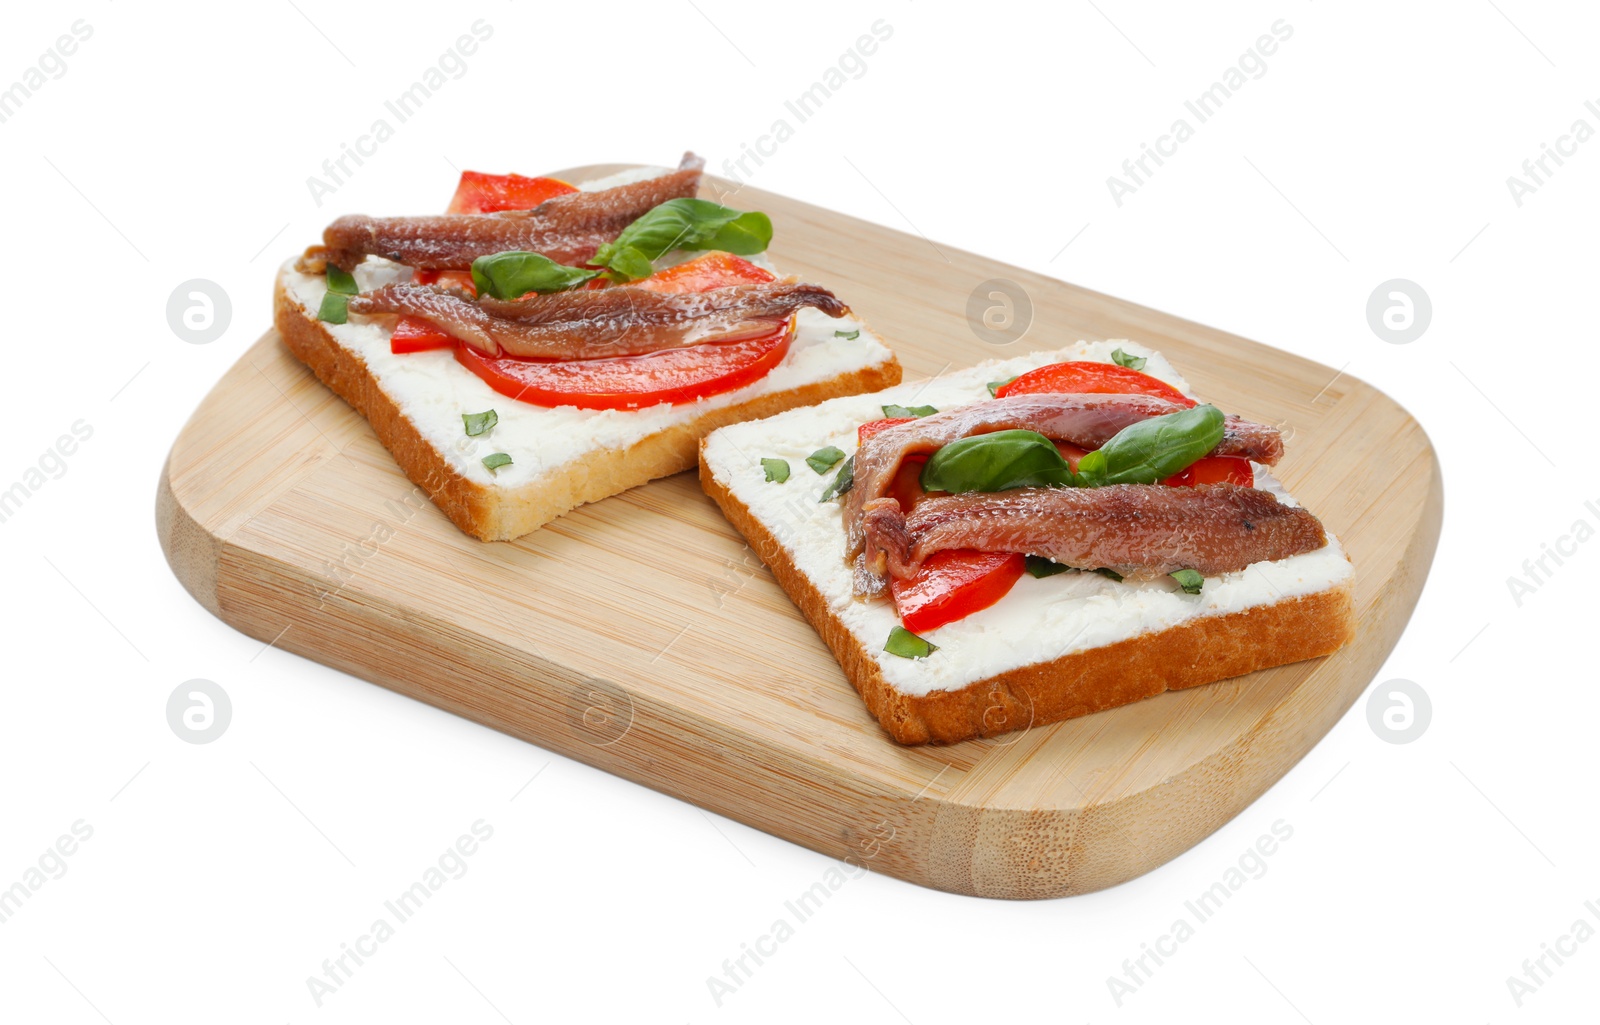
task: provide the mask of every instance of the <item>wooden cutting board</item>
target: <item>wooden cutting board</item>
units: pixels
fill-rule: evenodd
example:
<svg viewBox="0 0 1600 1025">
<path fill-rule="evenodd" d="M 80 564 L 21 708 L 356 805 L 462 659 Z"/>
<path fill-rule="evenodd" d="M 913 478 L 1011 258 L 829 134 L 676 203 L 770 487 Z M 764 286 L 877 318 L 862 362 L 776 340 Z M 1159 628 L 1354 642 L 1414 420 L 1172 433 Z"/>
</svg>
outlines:
<svg viewBox="0 0 1600 1025">
<path fill-rule="evenodd" d="M 1272 348 L 909 235 L 746 187 L 736 204 L 772 215 L 778 265 L 834 289 L 889 340 L 910 379 L 1085 338 L 1135 338 L 1163 350 L 1204 396 L 1229 410 L 1282 427 L 1289 441 L 1281 478 L 1341 538 L 1355 564 L 1359 640 L 1340 654 L 1180 692 L 1075 720 L 948 747 L 900 748 L 879 731 L 826 648 L 687 472 L 574 511 L 515 543 L 481 543 L 458 532 L 399 471 L 362 418 L 322 386 L 269 331 L 216 385 L 176 440 L 158 490 L 158 532 L 174 573 L 204 607 L 245 633 L 843 860 L 931 887 L 987 897 L 1042 898 L 1093 891 L 1140 875 L 1186 850 L 1238 813 L 1294 765 L 1353 703 L 1396 643 L 1419 595 L 1439 535 L 1443 493 L 1437 460 L 1421 427 L 1393 401 L 1360 381 Z M 969 296 L 992 278 L 1019 284 L 1033 307 L 1025 336 L 1005 344 L 980 339 L 968 320 Z M 580 179 L 621 169 L 607 164 L 562 174 Z M 1379 481 L 1367 469 L 1378 459 L 1389 469 Z"/>
</svg>

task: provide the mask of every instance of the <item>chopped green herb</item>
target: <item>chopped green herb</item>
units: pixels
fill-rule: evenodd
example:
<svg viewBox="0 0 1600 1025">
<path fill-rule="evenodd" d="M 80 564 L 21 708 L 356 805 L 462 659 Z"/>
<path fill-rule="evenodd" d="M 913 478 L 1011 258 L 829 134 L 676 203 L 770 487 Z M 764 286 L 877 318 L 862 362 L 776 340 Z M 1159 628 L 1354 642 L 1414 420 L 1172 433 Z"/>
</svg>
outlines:
<svg viewBox="0 0 1600 1025">
<path fill-rule="evenodd" d="M 834 332 L 834 336 L 848 340 L 856 340 L 860 334 L 860 329 L 849 331 L 848 332 L 840 330 Z"/>
<path fill-rule="evenodd" d="M 465 432 L 467 436 L 475 437 L 487 433 L 497 425 L 498 421 L 497 411 L 490 409 L 480 413 L 462 414 Z"/>
<path fill-rule="evenodd" d="M 1204 581 L 1204 576 L 1194 569 L 1182 569 L 1170 574 L 1186 594 L 1195 595 L 1201 593 Z"/>
<path fill-rule="evenodd" d="M 499 468 L 512 464 L 513 460 L 508 454 L 502 452 L 499 452 L 483 457 L 482 462 L 484 466 L 497 474 Z"/>
<path fill-rule="evenodd" d="M 765 478 L 767 482 L 774 482 L 781 483 L 787 481 L 790 475 L 790 467 L 786 460 L 774 458 L 762 458 L 761 464 L 765 472 Z"/>
<path fill-rule="evenodd" d="M 1032 555 L 1026 555 L 1025 568 L 1029 575 L 1036 578 L 1044 578 L 1068 571 L 1071 567 L 1040 556 Z"/>
<path fill-rule="evenodd" d="M 1135 370 L 1143 370 L 1148 360 L 1143 357 L 1132 356 L 1119 347 L 1111 353 L 1112 360 L 1116 365 Z"/>
<path fill-rule="evenodd" d="M 346 295 L 352 295 L 357 294 L 359 290 L 352 274 L 341 269 L 329 263 L 326 269 L 327 286 L 329 291 Z"/>
<path fill-rule="evenodd" d="M 819 475 L 823 474 L 845 457 L 844 453 L 835 446 L 827 446 L 816 451 L 806 459 L 807 464 Z"/>
<path fill-rule="evenodd" d="M 348 295 L 330 290 L 325 293 L 318 311 L 318 319 L 324 322 L 332 324 L 346 324 L 348 317 Z"/>
<path fill-rule="evenodd" d="M 987 387 L 991 397 L 996 397 L 998 389 L 1016 380 L 1016 376 L 1000 381 L 988 382 Z"/>
<path fill-rule="evenodd" d="M 907 658 L 916 659 L 925 658 L 939 648 L 935 645 L 897 625 L 891 630 L 883 650 L 888 653 Z"/>
<path fill-rule="evenodd" d="M 819 503 L 828 501 L 837 496 L 842 495 L 850 491 L 853 485 L 853 466 L 854 456 L 852 455 L 843 464 L 838 473 L 822 494 Z"/>
<path fill-rule="evenodd" d="M 1121 582 L 1125 579 L 1123 576 L 1115 571 L 1108 568 L 1101 567 L 1092 571 L 1114 581 Z"/>
<path fill-rule="evenodd" d="M 881 407 L 886 418 L 919 418 L 931 415 L 938 412 L 937 408 L 927 405 L 908 407 L 897 404 L 888 404 Z"/>
</svg>

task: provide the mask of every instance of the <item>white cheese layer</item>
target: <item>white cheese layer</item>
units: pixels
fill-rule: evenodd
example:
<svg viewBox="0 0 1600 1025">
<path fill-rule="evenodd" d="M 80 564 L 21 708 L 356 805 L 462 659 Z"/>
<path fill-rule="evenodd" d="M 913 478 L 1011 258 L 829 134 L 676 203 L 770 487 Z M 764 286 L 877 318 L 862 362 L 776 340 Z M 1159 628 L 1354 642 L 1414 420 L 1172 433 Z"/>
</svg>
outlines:
<svg viewBox="0 0 1600 1025">
<path fill-rule="evenodd" d="M 457 362 L 449 349 L 397 355 L 390 352 L 390 328 L 376 318 L 352 315 L 345 325 L 324 324 L 338 343 L 362 360 L 387 394 L 424 437 L 467 479 L 486 486 L 517 487 L 598 449 L 624 448 L 669 428 L 689 422 L 709 410 L 742 403 L 761 395 L 807 386 L 882 363 L 893 355 L 879 336 L 851 317 L 833 319 L 808 307 L 797 314 L 795 335 L 783 360 L 761 379 L 739 389 L 677 405 L 665 403 L 633 410 L 589 410 L 572 406 L 542 407 L 503 396 Z M 297 272 L 291 259 L 279 273 L 290 298 L 315 317 L 326 291 L 325 277 Z M 410 268 L 372 257 L 357 267 L 356 279 L 362 291 L 411 278 Z M 584 190 L 608 188 L 661 174 L 661 168 L 632 169 L 579 185 Z M 488 434 L 466 437 L 462 414 L 496 410 L 499 422 Z M 483 457 L 499 452 L 511 455 L 513 462 L 494 473 L 482 464 Z M 835 334 L 860 330 L 859 338 L 845 339 Z M 751 260 L 772 269 L 762 256 Z"/>
<path fill-rule="evenodd" d="M 888 683 L 909 696 L 959 689 L 996 674 L 1178 626 L 1203 617 L 1223 615 L 1322 591 L 1349 580 L 1353 569 L 1335 537 L 1322 549 L 1206 579 L 1200 595 L 1187 595 L 1172 581 L 1118 582 L 1094 573 L 1063 573 L 1040 579 L 1025 574 L 997 604 L 922 635 L 939 648 L 925 659 L 906 659 L 881 651 L 898 618 L 889 600 L 857 601 L 853 595 L 839 501 L 818 502 L 837 469 L 818 476 L 804 458 L 827 444 L 853 454 L 858 424 L 882 417 L 882 404 L 923 405 L 947 410 L 990 397 L 986 385 L 1046 364 L 1070 360 L 1109 361 L 1115 347 L 1149 359 L 1144 371 L 1188 393 L 1188 384 L 1160 354 L 1130 341 L 1102 341 L 990 362 L 924 382 L 913 382 L 868 395 L 843 397 L 712 432 L 703 455 L 712 472 L 786 548 L 797 566 L 819 589 L 831 609 L 878 663 Z M 786 483 L 767 483 L 760 459 L 786 458 L 792 471 Z M 1282 486 L 1259 465 L 1255 467 L 1257 486 L 1294 505 Z"/>
</svg>

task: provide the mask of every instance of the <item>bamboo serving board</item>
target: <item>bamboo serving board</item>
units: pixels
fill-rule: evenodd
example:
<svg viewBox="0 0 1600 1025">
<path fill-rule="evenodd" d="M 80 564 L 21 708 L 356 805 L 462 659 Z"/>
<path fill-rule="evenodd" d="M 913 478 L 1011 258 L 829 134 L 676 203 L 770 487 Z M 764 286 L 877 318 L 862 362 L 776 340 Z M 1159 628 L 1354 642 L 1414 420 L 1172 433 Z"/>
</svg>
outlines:
<svg viewBox="0 0 1600 1025">
<path fill-rule="evenodd" d="M 1331 369 L 1219 331 L 777 195 L 742 188 L 735 205 L 769 212 L 776 226 L 773 259 L 786 270 L 831 287 L 891 343 L 911 380 L 994 358 L 1096 338 L 1135 338 L 1162 350 L 1208 401 L 1283 429 L 1289 446 L 1280 477 L 1341 538 L 1356 567 L 1357 641 L 1339 654 L 1163 696 L 1083 718 L 948 747 L 899 748 L 879 729 L 821 641 L 687 472 L 578 509 L 515 543 L 482 543 L 460 534 L 400 472 L 362 418 L 320 384 L 269 331 L 218 383 L 177 438 L 158 489 L 157 527 L 173 572 L 201 604 L 244 633 L 849 862 L 939 889 L 991 897 L 1044 898 L 1092 891 L 1141 875 L 1186 850 L 1238 813 L 1290 769 L 1354 702 L 1393 647 L 1417 600 L 1438 539 L 1443 502 L 1438 464 L 1422 428 L 1385 394 Z M 992 278 L 1019 284 L 1032 302 L 1032 321 L 1022 339 L 1001 345 L 979 339 L 968 322 L 969 295 Z M 1378 483 L 1364 468 L 1380 457 L 1394 471 Z M 620 169 L 608 164 L 562 174 L 580 179 Z"/>
</svg>

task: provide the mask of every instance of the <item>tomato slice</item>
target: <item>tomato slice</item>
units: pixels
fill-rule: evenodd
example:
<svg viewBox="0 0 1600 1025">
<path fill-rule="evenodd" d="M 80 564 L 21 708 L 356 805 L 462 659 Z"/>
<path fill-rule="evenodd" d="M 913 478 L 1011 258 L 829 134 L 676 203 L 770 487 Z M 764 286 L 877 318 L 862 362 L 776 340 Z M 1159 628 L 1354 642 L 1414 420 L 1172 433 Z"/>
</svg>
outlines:
<svg viewBox="0 0 1600 1025">
<path fill-rule="evenodd" d="M 531 178 L 513 174 L 495 175 L 466 170 L 461 175 L 456 192 L 446 212 L 452 214 L 481 214 L 512 210 L 531 209 L 556 196 L 579 191 L 573 186 L 557 179 L 542 177 Z"/>
<path fill-rule="evenodd" d="M 1109 363 L 1074 361 L 1048 365 L 1023 374 L 996 390 L 996 398 L 1016 394 L 1057 393 L 1074 394 L 1142 394 L 1166 399 L 1188 408 L 1196 405 L 1195 401 L 1158 379 L 1139 371 Z"/>
<path fill-rule="evenodd" d="M 591 409 L 630 409 L 663 403 L 679 404 L 739 388 L 761 378 L 784 358 L 793 336 L 792 324 L 786 321 L 770 332 L 736 341 L 710 342 L 627 357 L 580 360 L 538 361 L 486 357 L 464 345 L 455 346 L 456 359 L 499 392 L 518 400 L 541 406 L 571 405 Z"/>
<path fill-rule="evenodd" d="M 1169 486 L 1191 486 L 1210 483 L 1231 483 L 1244 487 L 1253 487 L 1255 482 L 1253 468 L 1248 458 L 1228 456 L 1205 456 L 1179 473 L 1163 480 L 1161 484 Z"/>
<path fill-rule="evenodd" d="M 767 283 L 775 280 L 774 274 L 736 255 L 719 251 L 713 251 L 655 273 L 649 277 L 632 282 L 628 286 L 661 293 L 680 293 L 699 292 L 748 283 Z"/>
<path fill-rule="evenodd" d="M 910 422 L 917 418 L 885 418 L 861 424 L 858 428 L 858 444 L 887 428 Z"/>
<path fill-rule="evenodd" d="M 891 593 L 904 628 L 913 632 L 923 632 L 957 620 L 992 605 L 1009 592 L 1025 570 L 1025 557 L 1021 554 L 952 549 L 936 552 L 925 561 L 916 576 L 891 582 Z"/>
</svg>

